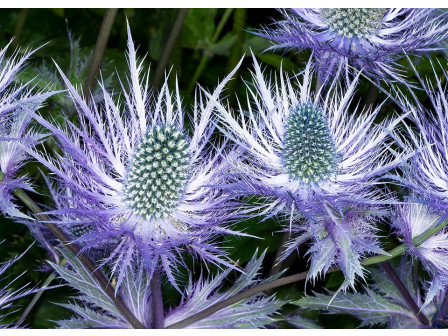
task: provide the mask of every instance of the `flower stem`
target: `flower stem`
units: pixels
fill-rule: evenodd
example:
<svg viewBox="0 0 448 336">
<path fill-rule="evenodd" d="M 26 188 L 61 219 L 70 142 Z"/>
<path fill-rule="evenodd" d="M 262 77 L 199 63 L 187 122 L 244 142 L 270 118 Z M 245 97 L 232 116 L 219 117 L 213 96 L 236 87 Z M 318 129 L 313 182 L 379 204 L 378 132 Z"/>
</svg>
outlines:
<svg viewBox="0 0 448 336">
<path fill-rule="evenodd" d="M 306 279 L 308 271 L 307 271 L 278 279 L 250 288 L 216 304 L 211 306 L 204 310 L 185 319 L 167 327 L 167 329 L 172 329 L 183 328 L 209 316 L 222 309 L 259 293 L 271 290 L 271 289 L 289 284 Z M 406 244 L 402 244 L 389 251 L 389 255 L 382 255 L 365 258 L 361 263 L 366 266 L 380 263 L 392 259 L 405 253 L 408 250 Z M 448 218 L 434 227 L 429 229 L 413 240 L 414 245 L 417 247 L 419 246 L 430 237 L 434 235 L 444 228 L 448 223 Z M 340 270 L 340 267 L 332 267 L 325 273 L 328 274 Z"/>
<path fill-rule="evenodd" d="M 368 92 L 365 104 L 366 107 L 370 107 L 374 105 L 377 99 L 379 94 L 379 90 L 377 86 L 375 84 L 371 84 L 370 87 L 369 92 Z"/>
<path fill-rule="evenodd" d="M 118 9 L 116 8 L 106 9 L 106 10 L 100 30 L 96 43 L 92 57 L 87 77 L 84 84 L 83 90 L 83 94 L 86 100 L 89 101 L 90 93 L 95 86 L 95 79 L 99 71 L 107 44 Z"/>
<path fill-rule="evenodd" d="M 400 292 L 408 307 L 412 312 L 419 322 L 425 325 L 429 325 L 429 322 L 426 316 L 422 313 L 409 292 L 401 280 L 397 275 L 389 263 L 387 261 L 380 264 L 380 265 L 385 271 L 394 284 Z"/>
<path fill-rule="evenodd" d="M 119 295 L 116 296 L 113 289 L 105 275 L 100 271 L 93 261 L 88 258 L 85 254 L 81 253 L 80 249 L 75 243 L 70 243 L 70 239 L 63 230 L 51 222 L 51 218 L 45 214 L 42 213 L 42 209 L 28 196 L 24 190 L 16 188 L 13 193 L 36 215 L 36 217 L 46 225 L 59 240 L 65 246 L 69 249 L 92 274 L 118 309 L 129 323 L 136 329 L 143 329 L 145 328 L 141 322 L 137 320 L 137 319 L 129 309 Z M 4 177 L 4 173 L 0 171 L 0 184 Z"/>
<path fill-rule="evenodd" d="M 152 324 L 153 329 L 164 329 L 164 316 L 163 303 L 162 288 L 160 276 L 159 271 L 156 269 L 154 272 L 150 282 L 151 286 L 152 308 L 152 313 L 153 317 Z"/>
<path fill-rule="evenodd" d="M 18 16 L 14 32 L 14 41 L 12 42 L 12 46 L 17 47 L 19 44 L 20 38 L 26 21 L 29 10 L 28 8 L 22 8 Z"/>
<path fill-rule="evenodd" d="M 153 79 L 152 83 L 154 88 L 158 88 L 162 80 L 163 73 L 169 60 L 174 47 L 182 29 L 186 16 L 188 12 L 188 8 L 180 8 L 177 15 L 169 36 L 157 65 Z"/>
</svg>

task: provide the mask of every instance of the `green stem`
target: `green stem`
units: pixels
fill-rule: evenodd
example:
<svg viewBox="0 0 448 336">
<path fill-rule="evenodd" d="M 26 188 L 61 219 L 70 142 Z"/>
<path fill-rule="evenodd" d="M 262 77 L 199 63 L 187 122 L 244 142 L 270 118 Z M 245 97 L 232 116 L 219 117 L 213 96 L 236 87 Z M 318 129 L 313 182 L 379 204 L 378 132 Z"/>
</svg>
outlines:
<svg viewBox="0 0 448 336">
<path fill-rule="evenodd" d="M 210 56 L 211 56 L 209 52 L 205 50 L 202 58 L 199 65 L 196 70 L 188 86 L 187 92 L 191 92 L 193 89 L 196 83 L 203 71 L 207 63 Z M 212 37 L 211 42 L 212 44 L 216 42 L 229 18 L 232 14 L 233 8 L 228 8 L 224 13 Z"/>
<path fill-rule="evenodd" d="M 47 278 L 42 285 L 39 292 L 36 293 L 33 297 L 31 301 L 23 312 L 18 320 L 13 327 L 17 328 L 23 323 L 40 298 L 45 290 L 57 276 L 56 272 L 52 272 Z M 67 261 L 65 258 L 60 261 L 59 265 L 63 267 L 66 263 Z"/>
<path fill-rule="evenodd" d="M 17 47 L 19 44 L 20 39 L 28 13 L 29 9 L 27 8 L 22 8 L 20 11 L 16 24 L 14 32 L 14 40 L 12 43 L 12 47 Z"/>
<path fill-rule="evenodd" d="M 171 325 L 166 328 L 170 329 L 177 329 L 186 327 L 211 315 L 222 309 L 259 293 L 268 291 L 274 288 L 282 286 L 306 279 L 309 271 L 305 271 L 297 274 L 278 279 L 250 288 L 216 304 L 211 306 L 204 310 L 183 320 Z M 362 261 L 362 265 L 371 265 L 380 263 L 392 259 L 405 253 L 407 250 L 406 244 L 402 244 L 390 251 L 388 256 L 381 255 L 367 258 Z M 448 218 L 436 226 L 431 228 L 415 238 L 413 242 L 416 247 L 420 246 L 423 242 L 443 229 L 448 223 Z M 340 270 L 340 267 L 332 267 L 325 273 L 328 274 Z"/>
<path fill-rule="evenodd" d="M 163 73 L 169 60 L 174 47 L 182 29 L 186 16 L 188 12 L 188 8 L 181 8 L 179 10 L 167 41 L 165 45 L 161 56 L 158 62 L 153 79 L 152 83 L 154 88 L 159 88 L 161 81 L 162 81 Z"/>
<path fill-rule="evenodd" d="M 46 225 L 65 247 L 69 249 L 92 274 L 121 313 L 132 326 L 137 329 L 143 329 L 145 328 L 141 322 L 136 318 L 126 305 L 119 295 L 116 296 L 114 290 L 106 277 L 98 268 L 93 261 L 88 258 L 85 254 L 81 253 L 80 248 L 75 244 L 70 242 L 71 239 L 66 235 L 66 233 L 53 223 L 51 223 L 51 218 L 43 213 L 41 208 L 21 189 L 14 189 L 14 193 L 36 216 L 40 220 Z M 0 171 L 0 183 L 4 177 L 4 173 Z"/>
<path fill-rule="evenodd" d="M 238 63 L 241 57 L 242 53 L 242 48 L 244 40 L 246 23 L 246 13 L 247 9 L 243 8 L 236 8 L 233 17 L 234 22 L 232 30 L 232 34 L 237 37 L 237 39 L 231 50 L 228 60 L 227 69 L 227 73 L 230 73 L 235 67 Z M 230 81 L 227 85 L 227 96 L 229 101 L 229 105 L 233 106 L 236 101 L 236 97 L 235 94 L 238 81 Z M 238 76 L 239 68 L 233 77 L 237 78 Z"/>
<path fill-rule="evenodd" d="M 111 9 L 106 9 L 106 11 L 100 30 L 95 47 L 92 57 L 87 77 L 84 84 L 83 90 L 83 94 L 86 100 L 89 101 L 90 93 L 94 89 L 96 76 L 98 75 L 99 71 L 107 44 L 118 9 L 116 7 Z"/>
</svg>

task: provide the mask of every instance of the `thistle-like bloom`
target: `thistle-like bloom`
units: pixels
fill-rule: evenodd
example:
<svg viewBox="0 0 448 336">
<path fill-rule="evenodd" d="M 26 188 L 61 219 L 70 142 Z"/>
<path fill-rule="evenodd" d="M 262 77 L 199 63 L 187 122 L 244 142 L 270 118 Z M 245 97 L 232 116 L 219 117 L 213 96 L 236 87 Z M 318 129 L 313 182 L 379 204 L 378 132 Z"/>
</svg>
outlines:
<svg viewBox="0 0 448 336">
<path fill-rule="evenodd" d="M 0 286 L 0 328 L 6 328 L 10 327 L 10 324 L 1 324 L 2 320 L 7 314 L 1 311 L 12 307 L 14 301 L 31 293 L 35 292 L 35 290 L 29 288 L 25 285 L 24 287 L 17 289 L 11 288 L 15 285 L 15 281 L 19 278 L 16 278 L 6 284 L 3 277 L 5 273 L 13 264 L 21 258 L 22 254 L 10 260 L 0 263 L 0 280 L 3 282 Z"/>
<path fill-rule="evenodd" d="M 411 253 L 422 261 L 428 271 L 434 275 L 430 285 L 425 304 L 429 302 L 437 293 L 448 286 L 448 235 L 446 227 L 416 248 L 412 239 L 446 220 L 448 215 L 448 94 L 444 80 L 448 79 L 448 74 L 443 68 L 441 69 L 442 77 L 433 68 L 435 82 L 422 78 L 414 67 L 416 75 L 423 89 L 419 93 L 424 92 L 429 99 L 423 104 L 420 98 L 408 87 L 406 96 L 397 91 L 397 102 L 403 111 L 410 112 L 412 117 L 412 124 L 404 124 L 407 130 L 406 137 L 401 137 L 402 145 L 414 149 L 415 153 L 408 166 L 404 167 L 402 176 L 395 177 L 401 184 L 409 188 L 413 196 L 409 199 L 422 204 L 410 204 L 398 209 L 398 219 L 396 225 Z"/>
<path fill-rule="evenodd" d="M 402 94 L 397 94 L 397 101 L 402 110 L 412 113 L 412 121 L 416 128 L 406 124 L 407 136 L 402 138 L 404 145 L 414 149 L 416 154 L 409 168 L 405 170 L 406 176 L 399 180 L 414 191 L 416 197 L 430 203 L 434 208 L 448 210 L 448 92 L 442 81 L 448 79 L 448 74 L 443 68 L 441 79 L 434 69 L 435 86 L 428 80 L 422 79 L 416 71 L 416 74 L 425 93 L 429 99 L 428 104 L 424 105 L 410 88 L 406 91 L 411 93 L 411 98 Z"/>
<path fill-rule="evenodd" d="M 90 272 L 75 258 L 65 251 L 61 251 L 72 266 L 71 270 L 55 264 L 53 266 L 60 276 L 79 292 L 77 303 L 64 304 L 63 306 L 73 311 L 77 315 L 69 319 L 57 321 L 61 328 L 131 328 L 131 326 L 115 307 L 110 299 L 94 279 L 90 276 Z M 167 311 L 164 317 L 164 326 L 168 327 L 232 296 L 244 290 L 252 287 L 260 283 L 259 272 L 265 253 L 258 258 L 255 255 L 247 265 L 244 272 L 234 281 L 233 285 L 225 291 L 219 290 L 232 270 L 228 268 L 211 279 L 203 280 L 202 278 L 195 282 L 191 281 L 185 290 L 183 300 L 177 307 Z M 275 299 L 274 296 L 266 297 L 263 293 L 259 293 L 230 306 L 224 308 L 207 317 L 188 326 L 187 328 L 201 329 L 208 328 L 261 328 L 275 321 L 274 316 L 282 305 L 286 303 Z M 135 317 L 147 328 L 151 328 L 152 304 L 151 286 L 148 286 L 148 275 L 140 264 L 136 269 L 129 268 L 119 290 L 121 296 Z"/>
<path fill-rule="evenodd" d="M 30 151 L 34 157 L 52 172 L 56 178 L 53 198 L 57 200 L 55 210 L 47 213 L 54 216 L 54 222 L 72 234 L 85 250 L 104 247 L 111 251 L 104 262 L 113 262 L 112 271 L 125 270 L 133 262 L 143 263 L 147 270 L 153 271 L 160 262 L 173 284 L 172 264 L 183 251 L 215 263 L 224 263 L 228 265 L 215 245 L 217 235 L 232 232 L 224 227 L 231 215 L 228 207 L 231 201 L 229 195 L 213 187 L 224 168 L 219 149 L 215 152 L 210 143 L 213 130 L 213 104 L 201 97 L 195 102 L 191 126 L 187 124 L 178 91 L 173 94 L 169 92 L 166 81 L 157 97 L 151 96 L 147 83 L 140 81 L 140 76 L 143 66 L 136 58 L 135 48 L 128 27 L 128 61 L 130 73 L 128 80 L 129 90 L 123 85 L 124 104 L 115 100 L 102 84 L 103 103 L 89 106 L 61 72 L 77 111 L 80 127 L 67 121 L 67 130 L 62 130 L 34 113 L 35 120 L 50 130 L 60 147 L 63 154 L 54 159 L 42 152 Z M 231 74 L 217 88 L 212 96 L 217 100 Z M 119 272 L 118 285 L 123 278 L 124 272 Z"/>
<path fill-rule="evenodd" d="M 315 243 L 309 252 L 312 256 L 310 278 L 314 278 L 335 263 L 340 265 L 349 282 L 353 284 L 355 274 L 363 274 L 359 258 L 363 255 L 370 252 L 380 252 L 371 219 L 384 217 L 385 212 L 380 206 L 390 200 L 374 187 L 381 175 L 401 162 L 401 154 L 391 154 L 387 144 L 390 140 L 388 135 L 399 121 L 385 121 L 380 127 L 373 123 L 380 107 L 364 114 L 355 107 L 351 116 L 349 111 L 358 77 L 346 88 L 341 88 L 335 79 L 326 93 L 318 92 L 315 97 L 310 90 L 312 71 L 309 63 L 295 89 L 290 80 L 280 73 L 274 82 L 266 81 L 259 66 L 254 59 L 254 88 L 247 86 L 250 93 L 247 112 L 240 109 L 240 118 L 235 119 L 230 110 L 216 102 L 224 124 L 222 131 L 239 147 L 229 159 L 237 172 L 232 190 L 242 196 L 255 195 L 260 196 L 265 200 L 256 210 L 267 216 L 279 215 L 290 219 L 289 230 L 301 234 L 290 245 L 289 253 L 306 240 L 313 239 Z"/>
<path fill-rule="evenodd" d="M 21 213 L 14 201 L 13 189 L 18 188 L 32 190 L 30 183 L 27 179 L 18 175 L 19 171 L 29 157 L 19 144 L 19 142 L 26 146 L 31 148 L 41 142 L 43 135 L 39 134 L 28 128 L 31 118 L 24 110 L 24 108 L 34 111 L 40 108 L 42 102 L 55 92 L 32 94 L 32 88 L 28 83 L 18 86 L 13 84 L 24 64 L 34 51 L 25 53 L 25 55 L 20 58 L 18 49 L 9 59 L 5 55 L 9 44 L 4 49 L 0 50 L 0 200 L 0 211 L 9 216 L 16 217 L 28 218 L 25 214 Z"/>
<path fill-rule="evenodd" d="M 410 202 L 404 205 L 397 206 L 397 217 L 394 224 L 400 236 L 409 248 L 408 252 L 413 256 L 419 259 L 432 276 L 424 304 L 424 306 L 430 303 L 435 296 L 444 290 L 448 288 L 448 227 L 444 228 L 417 246 L 415 246 L 415 238 L 421 235 L 429 230 L 438 226 L 446 219 L 446 212 L 438 213 L 436 209 L 432 209 L 425 204 Z"/>
<path fill-rule="evenodd" d="M 384 77 L 398 78 L 400 74 L 396 61 L 406 53 L 419 52 L 425 52 L 438 49 L 438 44 L 448 35 L 448 12 L 438 9 L 416 9 L 346 8 L 334 8 L 322 9 L 298 8 L 296 9 L 280 10 L 284 17 L 281 21 L 275 22 L 274 27 L 267 27 L 257 32 L 258 35 L 271 39 L 276 44 L 269 49 L 278 49 L 283 48 L 297 50 L 311 49 L 319 67 L 320 76 L 324 79 L 335 74 L 340 67 L 348 65 L 380 79 Z"/>
</svg>

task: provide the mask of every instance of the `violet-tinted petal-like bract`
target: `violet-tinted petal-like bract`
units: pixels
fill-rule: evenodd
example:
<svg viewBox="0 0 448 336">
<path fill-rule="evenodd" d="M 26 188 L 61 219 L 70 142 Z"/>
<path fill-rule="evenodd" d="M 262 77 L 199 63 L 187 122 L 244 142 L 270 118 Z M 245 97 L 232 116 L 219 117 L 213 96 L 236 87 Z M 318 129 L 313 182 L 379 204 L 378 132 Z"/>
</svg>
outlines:
<svg viewBox="0 0 448 336">
<path fill-rule="evenodd" d="M 418 53 L 431 51 L 439 48 L 439 43 L 446 38 L 448 31 L 448 12 L 441 9 L 407 8 L 384 9 L 380 8 L 295 8 L 282 10 L 283 19 L 258 31 L 256 34 L 270 39 L 276 44 L 269 49 L 287 49 L 298 50 L 311 49 L 318 65 L 320 75 L 324 80 L 329 76 L 334 76 L 341 67 L 350 66 L 363 71 L 367 74 L 380 79 L 386 77 L 399 79 L 401 70 L 396 61 L 407 53 Z"/>
<path fill-rule="evenodd" d="M 291 241 L 285 256 L 297 248 L 300 243 L 313 239 L 314 243 L 309 253 L 312 257 L 309 278 L 314 279 L 319 273 L 324 272 L 336 262 L 343 270 L 349 284 L 353 285 L 355 274 L 362 275 L 361 256 L 370 253 L 383 253 L 376 238 L 375 220 L 383 218 L 388 212 L 382 207 L 393 199 L 389 193 L 376 187 L 378 180 L 385 172 L 396 167 L 403 161 L 404 155 L 390 150 L 390 134 L 401 119 L 387 120 L 380 125 L 375 125 L 374 120 L 381 107 L 361 112 L 352 101 L 358 77 L 345 88 L 340 86 L 336 80 L 330 83 L 327 92 L 312 93 L 310 86 L 313 74 L 310 61 L 296 83 L 280 72 L 273 81 L 266 79 L 254 58 L 254 86 L 248 86 L 248 111 L 240 109 L 239 113 L 233 113 L 225 106 L 216 101 L 223 123 L 222 132 L 234 142 L 237 147 L 227 160 L 233 163 L 234 174 L 228 177 L 234 181 L 226 186 L 234 193 L 241 196 L 255 195 L 262 197 L 261 205 L 250 204 L 256 215 L 261 214 L 267 217 L 278 215 L 290 223 L 287 229 L 298 237 Z"/>
<path fill-rule="evenodd" d="M 20 144 L 24 145 L 31 148 L 40 143 L 44 136 L 29 128 L 31 117 L 25 112 L 25 108 L 29 110 L 34 111 L 40 108 L 43 101 L 55 92 L 37 93 L 33 93 L 31 83 L 26 83 L 22 85 L 16 85 L 13 83 L 26 61 L 35 51 L 27 52 L 21 57 L 17 49 L 12 56 L 8 58 L 6 53 L 9 43 L 4 49 L 0 50 L 0 200 L 0 211 L 11 217 L 30 218 L 22 213 L 14 202 L 14 198 L 13 189 L 18 188 L 32 190 L 30 182 L 24 177 L 19 175 L 19 171 L 29 157 Z"/>
<path fill-rule="evenodd" d="M 67 121 L 67 128 L 63 130 L 36 114 L 34 118 L 51 131 L 62 151 L 55 159 L 39 151 L 30 151 L 35 158 L 54 174 L 56 180 L 52 192 L 56 210 L 47 212 L 58 226 L 64 227 L 85 250 L 103 248 L 111 251 L 104 262 L 110 262 L 112 269 L 118 273 L 117 281 L 119 286 L 129 265 L 142 262 L 147 269 L 152 271 L 160 264 L 174 285 L 173 263 L 181 261 L 180 254 L 185 251 L 202 260 L 234 266 L 225 261 L 224 254 L 214 243 L 219 235 L 233 232 L 225 227 L 231 217 L 231 199 L 225 192 L 214 187 L 226 164 L 220 157 L 221 147 L 216 150 L 209 145 L 214 128 L 214 105 L 201 94 L 196 99 L 190 126 L 183 123 L 188 123 L 178 90 L 171 94 L 166 81 L 158 94 L 151 94 L 148 82 L 148 73 L 142 80 L 143 61 L 138 59 L 128 26 L 128 54 L 129 75 L 127 85 L 123 84 L 121 93 L 123 100 L 119 101 L 102 85 L 103 100 L 101 104 L 87 104 L 61 71 L 77 111 L 80 127 Z M 222 81 L 211 95 L 218 100 L 226 82 L 232 77 L 233 73 Z"/>
<path fill-rule="evenodd" d="M 11 266 L 21 258 L 23 254 L 16 257 L 6 261 L 0 263 L 0 281 L 3 281 L 0 285 L 0 329 L 5 328 L 9 328 L 12 326 L 9 324 L 2 324 L 2 321 L 6 314 L 1 311 L 12 307 L 14 301 L 34 292 L 35 292 L 35 289 L 31 289 L 26 285 L 21 288 L 17 289 L 14 288 L 15 282 L 18 278 L 18 277 L 13 280 L 5 283 L 4 279 L 5 274 Z"/>
</svg>

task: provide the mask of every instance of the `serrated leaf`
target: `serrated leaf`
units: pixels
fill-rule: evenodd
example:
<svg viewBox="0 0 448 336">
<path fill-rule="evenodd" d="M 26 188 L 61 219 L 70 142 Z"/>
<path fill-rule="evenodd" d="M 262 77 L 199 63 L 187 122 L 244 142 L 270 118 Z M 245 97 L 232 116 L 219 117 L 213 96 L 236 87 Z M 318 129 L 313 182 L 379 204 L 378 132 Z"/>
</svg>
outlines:
<svg viewBox="0 0 448 336">
<path fill-rule="evenodd" d="M 88 308 L 84 307 L 74 304 L 60 304 L 60 306 L 67 308 L 74 312 L 83 318 L 75 318 L 67 320 L 62 320 L 56 321 L 60 328 L 68 329 L 91 328 L 112 328 L 110 327 L 118 328 L 122 328 L 122 323 L 115 318 L 104 313 L 105 312 L 99 313 L 94 311 Z"/>
<path fill-rule="evenodd" d="M 80 291 L 80 299 L 105 310 L 111 313 L 117 318 L 121 318 L 121 314 L 113 302 L 106 293 L 93 276 L 75 256 L 71 252 L 66 249 L 60 249 L 61 253 L 67 260 L 72 269 L 49 262 L 51 265 L 59 275 L 62 278 L 70 284 L 70 286 Z"/>
<path fill-rule="evenodd" d="M 287 322 L 297 328 L 302 329 L 322 329 L 322 327 L 311 320 L 300 315 L 294 315 L 287 317 L 286 322 Z"/>
<path fill-rule="evenodd" d="M 234 295 L 261 282 L 257 277 L 260 268 L 266 252 L 265 252 L 258 258 L 256 258 L 256 253 L 247 266 L 244 273 L 238 278 L 230 288 L 222 292 L 215 292 L 221 285 L 231 270 L 229 269 L 219 274 L 211 280 L 203 282 L 201 279 L 195 287 L 190 281 L 187 293 L 187 297 L 185 302 L 178 308 L 167 315 L 165 320 L 166 326 L 172 325 L 186 317 L 190 316 Z M 254 296 L 242 300 L 215 313 L 208 317 L 189 326 L 189 328 L 260 328 L 277 320 L 271 316 L 279 309 L 283 306 L 286 302 L 276 300 L 272 297 L 267 298 L 262 294 L 255 294 Z M 272 277 L 269 280 L 276 278 Z"/>
<path fill-rule="evenodd" d="M 299 300 L 291 302 L 302 307 L 312 309 L 325 310 L 331 313 L 343 313 L 352 315 L 358 318 L 362 321 L 361 326 L 373 326 L 379 324 L 384 324 L 388 323 L 391 317 L 399 318 L 400 317 L 407 319 L 415 320 L 413 314 L 408 310 L 371 291 L 367 290 L 367 294 L 357 293 L 339 293 L 332 301 L 332 295 L 327 295 L 314 292 L 314 296 L 307 296 Z"/>
</svg>

